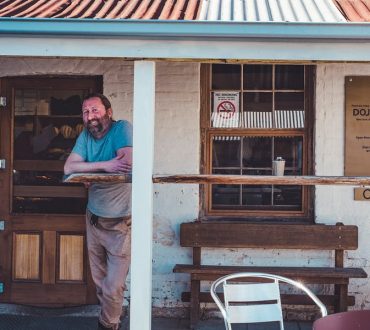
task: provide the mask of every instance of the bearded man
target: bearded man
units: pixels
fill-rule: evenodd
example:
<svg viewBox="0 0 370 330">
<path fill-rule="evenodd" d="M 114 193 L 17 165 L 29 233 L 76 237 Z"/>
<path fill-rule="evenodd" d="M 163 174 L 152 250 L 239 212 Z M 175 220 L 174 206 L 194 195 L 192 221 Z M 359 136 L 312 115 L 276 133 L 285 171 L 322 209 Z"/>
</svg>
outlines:
<svg viewBox="0 0 370 330">
<path fill-rule="evenodd" d="M 101 305 L 101 312 L 99 318 L 98 329 L 118 329 L 122 310 L 125 281 L 129 269 L 130 259 L 131 233 L 131 184 L 123 183 L 95 183 L 88 186 L 88 202 L 86 214 L 86 231 L 88 252 L 92 276 L 96 286 L 98 299 Z M 67 176 L 72 173 L 87 172 L 130 173 L 132 165 L 132 125 L 126 121 L 115 121 L 111 118 L 113 113 L 110 101 L 106 96 L 97 93 L 86 96 L 83 101 L 82 110 L 84 129 L 79 136 L 74 147 L 65 164 L 64 171 Z"/>
</svg>

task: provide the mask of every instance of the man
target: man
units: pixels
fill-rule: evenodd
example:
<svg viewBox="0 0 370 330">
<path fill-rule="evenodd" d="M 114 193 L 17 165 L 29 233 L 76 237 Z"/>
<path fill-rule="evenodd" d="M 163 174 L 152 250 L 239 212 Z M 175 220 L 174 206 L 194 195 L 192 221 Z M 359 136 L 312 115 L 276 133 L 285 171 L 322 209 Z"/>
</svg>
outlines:
<svg viewBox="0 0 370 330">
<path fill-rule="evenodd" d="M 89 186 L 88 195 L 88 202 L 86 214 L 86 231 L 88 252 L 92 276 L 97 289 L 97 295 L 101 305 L 98 329 L 118 329 L 122 310 L 124 286 L 130 263 L 131 229 L 131 184 L 119 183 L 94 183 Z M 90 94 L 83 101 L 82 110 L 84 129 L 78 138 L 74 147 L 64 166 L 65 175 L 78 172 L 93 172 L 130 173 L 132 164 L 132 126 L 126 121 L 113 121 L 112 116 L 112 108 L 108 98 L 101 94 Z"/>
</svg>

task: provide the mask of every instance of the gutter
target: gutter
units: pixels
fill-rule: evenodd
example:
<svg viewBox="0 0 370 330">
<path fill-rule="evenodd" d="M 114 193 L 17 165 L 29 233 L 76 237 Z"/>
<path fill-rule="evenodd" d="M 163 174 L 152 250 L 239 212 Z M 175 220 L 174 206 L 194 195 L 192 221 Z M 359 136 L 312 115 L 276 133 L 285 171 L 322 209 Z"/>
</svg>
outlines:
<svg viewBox="0 0 370 330">
<path fill-rule="evenodd" d="M 93 19 L 41 18 L 0 18 L 0 35 L 37 36 L 64 36 L 87 37 L 127 37 L 150 38 L 202 39 L 206 38 L 211 40 L 223 38 L 242 39 L 298 39 L 309 40 L 313 39 L 322 40 L 370 40 L 370 23 L 326 22 L 315 23 L 309 22 L 305 23 L 289 22 L 251 22 L 209 21 L 183 21 L 161 20 L 145 20 Z"/>
</svg>

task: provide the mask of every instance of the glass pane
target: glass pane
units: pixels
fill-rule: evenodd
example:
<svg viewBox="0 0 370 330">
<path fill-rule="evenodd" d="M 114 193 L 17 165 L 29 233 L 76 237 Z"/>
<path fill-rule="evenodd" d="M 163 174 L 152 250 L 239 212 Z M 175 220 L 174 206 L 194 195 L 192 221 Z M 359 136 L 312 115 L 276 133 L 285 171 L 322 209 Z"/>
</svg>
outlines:
<svg viewBox="0 0 370 330">
<path fill-rule="evenodd" d="M 81 185 L 74 187 L 70 185 L 66 186 L 62 184 L 63 174 L 63 166 L 75 143 L 77 137 L 83 129 L 81 110 L 82 98 L 88 93 L 88 89 L 71 89 L 32 88 L 28 89 L 15 89 L 13 102 L 14 114 L 13 185 L 14 183 L 12 212 L 19 213 L 47 213 L 66 214 L 83 213 L 86 206 L 86 201 Z"/>
<path fill-rule="evenodd" d="M 223 90 L 241 90 L 241 65 L 219 64 L 212 64 L 212 89 Z"/>
<path fill-rule="evenodd" d="M 272 90 L 272 71 L 273 65 L 244 65 L 243 72 L 243 88 L 249 90 L 253 89 L 264 90 Z"/>
<path fill-rule="evenodd" d="M 303 111 L 304 109 L 304 93 L 302 92 L 293 93 L 291 92 L 277 92 L 275 95 L 275 110 L 299 110 Z"/>
<path fill-rule="evenodd" d="M 272 189 L 270 185 L 243 185 L 243 192 L 242 201 L 245 208 L 246 209 L 254 210 L 258 209 L 262 206 L 268 205 L 272 205 L 271 193 Z M 263 208 L 266 209 L 266 207 Z"/>
<path fill-rule="evenodd" d="M 241 187 L 242 186 L 238 185 L 216 184 L 212 184 L 212 208 L 227 209 L 233 209 L 240 205 L 241 199 Z M 212 173 L 215 174 L 225 174 L 236 175 L 240 174 L 240 170 L 227 170 L 213 170 Z"/>
<path fill-rule="evenodd" d="M 271 175 L 272 157 L 272 137 L 243 137 L 243 164 L 244 174 L 251 175 Z"/>
<path fill-rule="evenodd" d="M 285 161 L 285 168 L 284 175 L 302 175 L 302 169 L 303 157 L 302 153 L 303 147 L 303 137 L 275 137 L 274 140 L 274 160 L 278 157 L 282 157 Z"/>
<path fill-rule="evenodd" d="M 282 186 L 278 185 L 280 186 L 274 186 L 275 191 L 273 204 L 275 205 L 278 210 L 280 205 L 280 209 L 285 209 L 289 208 L 289 210 L 294 210 L 298 211 L 301 210 L 302 204 L 302 187 L 300 186 Z"/>
<path fill-rule="evenodd" d="M 275 104 L 274 119 L 275 127 L 283 129 L 288 128 L 297 129 L 304 128 L 305 123 L 304 100 L 304 93 L 292 93 L 289 92 L 285 93 L 275 93 Z"/>
<path fill-rule="evenodd" d="M 32 197 L 22 197 L 18 196 L 13 198 L 13 211 L 17 213 L 34 213 L 41 214 L 45 213 L 54 214 L 84 214 L 86 210 L 86 200 L 82 198 L 70 198 L 62 197 L 64 198 Z"/>
<path fill-rule="evenodd" d="M 235 167 L 240 168 L 240 159 L 241 141 L 241 137 L 233 136 L 213 136 L 212 155 L 212 167 L 214 168 Z"/>
<path fill-rule="evenodd" d="M 280 90 L 288 89 L 291 90 L 304 90 L 304 66 L 296 65 L 276 65 L 275 70 L 275 89 Z"/>
<path fill-rule="evenodd" d="M 248 128 L 272 128 L 272 93 L 248 92 L 243 94 L 243 100 L 244 98 L 243 107 L 243 119 L 242 123 L 243 127 Z"/>
</svg>

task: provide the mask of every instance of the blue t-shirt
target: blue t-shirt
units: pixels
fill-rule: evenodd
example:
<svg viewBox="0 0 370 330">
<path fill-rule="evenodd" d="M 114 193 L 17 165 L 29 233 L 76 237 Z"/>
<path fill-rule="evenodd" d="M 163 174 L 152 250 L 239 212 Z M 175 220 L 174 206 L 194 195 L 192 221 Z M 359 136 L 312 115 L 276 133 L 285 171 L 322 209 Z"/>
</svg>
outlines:
<svg viewBox="0 0 370 330">
<path fill-rule="evenodd" d="M 81 133 L 77 140 L 72 152 L 76 153 L 82 157 L 84 161 L 89 162 L 107 161 L 117 157 L 117 150 L 124 147 L 132 147 L 132 125 L 127 121 L 117 121 L 112 123 L 111 127 L 107 134 L 100 139 L 95 139 L 85 128 Z M 112 218 L 127 216 L 131 215 L 131 184 L 123 183 L 96 183 L 89 186 L 88 208 L 91 212 L 101 217 Z"/>
</svg>

